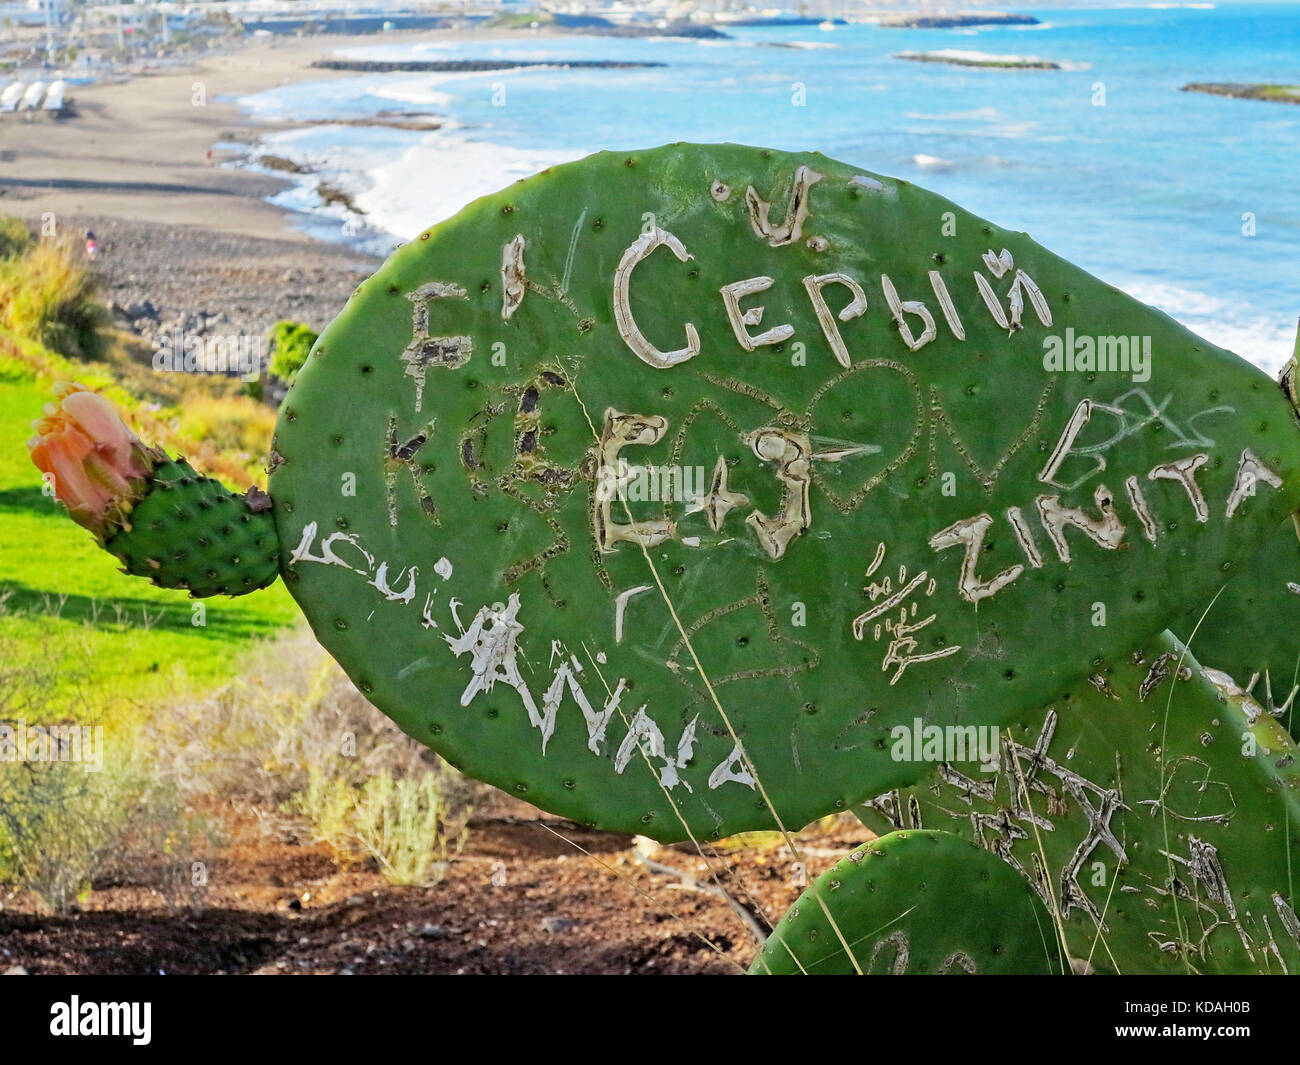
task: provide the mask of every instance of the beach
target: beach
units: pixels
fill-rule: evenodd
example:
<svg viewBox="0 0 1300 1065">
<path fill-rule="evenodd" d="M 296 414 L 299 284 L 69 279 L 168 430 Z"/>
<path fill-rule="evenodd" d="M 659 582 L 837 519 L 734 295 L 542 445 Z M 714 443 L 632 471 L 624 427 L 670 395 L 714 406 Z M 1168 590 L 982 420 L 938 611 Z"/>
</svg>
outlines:
<svg viewBox="0 0 1300 1065">
<path fill-rule="evenodd" d="M 0 211 L 36 220 L 51 211 L 65 232 L 96 231 L 108 297 L 122 309 L 151 302 L 158 315 L 127 319 L 144 336 L 174 321 L 258 334 L 281 316 L 323 327 L 378 258 L 474 199 L 543 169 L 606 148 L 632 150 L 675 141 L 733 141 L 790 150 L 816 149 L 885 176 L 914 181 L 1001 225 L 1028 232 L 1044 246 L 1274 374 L 1292 350 L 1297 305 L 1291 238 L 1300 210 L 1286 150 L 1300 118 L 1293 106 L 1178 91 L 1189 82 L 1285 81 L 1291 74 L 1300 13 L 1284 5 L 1223 10 L 1054 10 L 1037 24 L 919 29 L 873 26 L 728 26 L 725 39 L 615 38 L 554 30 L 455 29 L 246 39 L 227 51 L 119 83 L 72 87 L 76 115 L 60 121 L 0 121 Z M 1056 69 L 977 68 L 897 59 L 909 51 L 1038 60 Z M 1210 172 L 1214 182 L 1187 182 L 1176 176 Z M 325 56 L 355 70 L 312 67 Z"/>
<path fill-rule="evenodd" d="M 289 179 L 230 165 L 262 137 L 291 124 L 252 118 L 234 101 L 243 96 L 309 79 L 350 78 L 353 73 L 316 70 L 310 64 L 337 49 L 375 44 L 376 35 L 251 38 L 221 54 L 204 54 L 173 68 L 73 88 L 74 113 L 56 121 L 7 116 L 0 133 L 0 214 L 20 216 L 37 229 L 52 216 L 57 233 L 95 234 L 103 297 L 121 324 L 146 337 L 180 328 L 195 335 L 262 334 L 276 321 L 286 317 L 322 329 L 342 307 L 351 291 L 381 260 L 340 243 L 317 240 L 295 221 L 294 213 L 266 202 L 268 197 L 293 185 Z M 446 30 L 384 34 L 385 42 L 425 41 L 449 35 Z M 457 31 L 454 36 L 492 39 L 492 32 Z"/>
<path fill-rule="evenodd" d="M 277 128 L 277 123 L 251 120 L 234 101 L 237 97 L 304 80 L 351 77 L 351 73 L 314 70 L 310 63 L 338 49 L 375 44 L 376 35 L 252 38 L 224 53 L 201 55 L 174 69 L 138 75 L 124 81 L 76 86 L 70 91 L 76 114 L 62 120 L 25 122 L 12 115 L 0 130 L 0 208 L 35 220 L 49 210 L 69 220 L 94 217 L 207 227 L 246 236 L 306 241 L 306 237 L 288 224 L 286 213 L 265 203 L 263 198 L 286 186 L 284 179 L 222 167 L 240 153 L 213 145 L 249 143 Z M 384 42 L 421 41 L 439 38 L 438 30 L 385 34 Z"/>
</svg>

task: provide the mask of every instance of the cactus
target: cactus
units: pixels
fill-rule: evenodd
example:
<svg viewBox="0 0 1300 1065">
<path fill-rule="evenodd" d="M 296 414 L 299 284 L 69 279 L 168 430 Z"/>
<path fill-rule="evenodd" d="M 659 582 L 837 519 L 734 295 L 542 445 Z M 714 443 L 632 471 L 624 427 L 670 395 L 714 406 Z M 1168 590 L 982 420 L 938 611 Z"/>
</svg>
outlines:
<svg viewBox="0 0 1300 1065">
<path fill-rule="evenodd" d="M 1294 738 L 1300 725 L 1294 712 L 1295 697 L 1300 693 L 1300 644 L 1293 635 L 1300 629 L 1300 514 L 1294 513 L 1269 535 L 1262 548 L 1207 601 L 1190 603 L 1182 616 L 1169 624 L 1171 633 L 1193 647 L 1198 659 L 1224 676 L 1218 678 L 1222 683 L 1254 698 L 1269 712 L 1280 718 Z M 1294 354 L 1281 373 L 1283 391 L 1296 403 L 1297 375 L 1300 371 L 1300 336 L 1298 332 Z"/>
<path fill-rule="evenodd" d="M 317 342 L 280 411 L 269 481 L 282 573 L 320 640 L 377 707 L 466 772 L 576 821 L 670 840 L 800 824 L 916 778 L 920 767 L 888 757 L 890 729 L 904 722 L 998 725 L 1046 704 L 1210 595 L 1300 500 L 1300 438 L 1289 398 L 1257 370 L 1032 243 L 913 186 L 823 158 L 727 145 L 676 145 L 631 155 L 603 153 L 516 184 L 418 236 L 363 284 Z M 203 589 L 235 591 L 266 576 L 260 563 L 252 572 L 215 572 Z M 1117 356 L 1124 338 L 1126 373 L 1080 359 Z M 167 564 L 164 545 L 151 542 L 138 556 Z"/>
<path fill-rule="evenodd" d="M 184 459 L 160 463 L 153 471 L 151 491 L 131 510 L 130 524 L 106 539 L 104 546 L 124 563 L 124 572 L 145 577 L 164 587 L 187 589 L 194 598 L 243 594 L 271 585 L 279 576 L 279 542 L 266 495 L 254 491 L 238 497 L 213 479 L 200 476 Z"/>
<path fill-rule="evenodd" d="M 1197 604 L 1171 626 L 1171 631 L 1190 646 L 1200 661 L 1222 674 L 1221 683 L 1238 688 L 1276 716 L 1295 737 L 1300 724 L 1295 712 L 1296 684 L 1300 674 L 1300 545 L 1294 519 L 1287 519 L 1240 571 L 1206 604 Z"/>
<path fill-rule="evenodd" d="M 56 403 L 48 404 L 29 446 L 32 457 L 76 522 L 92 532 L 99 544 L 122 561 L 124 573 L 146 577 L 159 586 L 189 590 L 192 597 L 244 594 L 272 584 L 279 575 L 279 544 L 268 496 L 256 489 L 237 497 L 214 479 L 201 477 L 184 459 L 170 460 L 162 451 L 142 445 L 104 398 L 72 383 L 56 387 Z"/>
<path fill-rule="evenodd" d="M 923 827 L 961 834 L 993 852 L 1031 884 L 1053 915 L 1073 967 L 1115 973 L 1294 973 L 1300 970 L 1300 929 L 1292 886 L 1291 852 L 1300 853 L 1300 774 L 1294 742 L 1273 716 L 1196 661 L 1177 639 L 1165 633 L 1046 710 L 1025 716 L 1007 731 L 996 776 L 973 765 L 944 764 L 921 786 L 880 796 L 859 810 L 866 825 L 878 831 Z"/>
<path fill-rule="evenodd" d="M 777 925 L 749 971 L 754 975 L 913 974 L 1050 974 L 1062 972 L 1056 936 L 1048 912 L 1022 878 L 1003 861 L 955 835 L 937 831 L 896 831 L 859 847 L 812 883 Z"/>
</svg>

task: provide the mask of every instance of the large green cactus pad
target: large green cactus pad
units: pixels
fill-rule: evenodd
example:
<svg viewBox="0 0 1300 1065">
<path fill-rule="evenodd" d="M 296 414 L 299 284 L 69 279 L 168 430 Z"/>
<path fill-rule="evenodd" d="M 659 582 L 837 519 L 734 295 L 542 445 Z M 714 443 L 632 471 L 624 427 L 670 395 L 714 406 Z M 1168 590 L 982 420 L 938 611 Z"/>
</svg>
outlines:
<svg viewBox="0 0 1300 1065">
<path fill-rule="evenodd" d="M 1101 972 L 1300 973 L 1300 923 L 1295 914 L 1294 867 L 1300 860 L 1300 773 L 1294 743 L 1279 722 L 1212 672 L 1207 673 L 1178 641 L 1167 634 L 1147 642 L 1145 652 L 1097 673 L 1093 682 L 1044 711 L 1024 716 L 1008 729 L 996 775 L 969 764 L 945 764 L 923 785 L 879 797 L 859 814 L 876 832 L 921 827 L 963 834 L 1018 868 L 1060 920 L 1070 956 Z"/>
<path fill-rule="evenodd" d="M 811 884 L 777 925 L 749 971 L 756 975 L 917 974 L 936 975 L 1049 974 L 1062 972 L 1056 933 L 1047 910 L 1013 869 L 994 855 L 957 836 L 935 831 L 898 831 L 859 847 Z"/>
<path fill-rule="evenodd" d="M 634 154 L 605 153 L 545 173 L 481 200 L 395 253 L 322 336 L 281 411 L 271 485 L 289 585 L 325 645 L 378 707 L 466 771 L 566 817 L 670 840 L 773 825 L 793 826 L 914 777 L 917 767 L 890 759 L 886 736 L 898 721 L 996 723 L 1049 701 L 1211 591 L 1300 500 L 1300 438 L 1290 404 L 1265 375 L 1032 243 L 923 190 L 821 157 L 732 146 L 677 145 Z M 1121 371 L 1044 368 L 1053 345 L 1100 333 L 1151 343 L 1152 359 Z"/>
</svg>

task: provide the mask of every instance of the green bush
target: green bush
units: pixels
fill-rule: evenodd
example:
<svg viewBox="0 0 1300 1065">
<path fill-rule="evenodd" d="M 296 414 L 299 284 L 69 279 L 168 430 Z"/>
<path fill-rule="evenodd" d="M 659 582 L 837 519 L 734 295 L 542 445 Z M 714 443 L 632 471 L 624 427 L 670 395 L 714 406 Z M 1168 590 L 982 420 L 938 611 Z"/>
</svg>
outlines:
<svg viewBox="0 0 1300 1065">
<path fill-rule="evenodd" d="M 271 372 L 284 381 L 292 381 L 305 362 L 318 334 L 307 325 L 282 319 L 273 327 L 271 333 L 272 354 L 270 366 Z"/>
</svg>

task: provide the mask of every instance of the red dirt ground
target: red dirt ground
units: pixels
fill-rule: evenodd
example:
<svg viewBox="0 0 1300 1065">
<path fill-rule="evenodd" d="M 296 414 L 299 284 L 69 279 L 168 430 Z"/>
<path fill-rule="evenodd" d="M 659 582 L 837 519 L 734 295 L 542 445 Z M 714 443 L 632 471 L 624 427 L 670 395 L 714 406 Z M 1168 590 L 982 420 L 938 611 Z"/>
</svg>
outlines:
<svg viewBox="0 0 1300 1065">
<path fill-rule="evenodd" d="M 681 878 L 640 865 L 631 838 L 588 830 L 508 802 L 471 823 L 467 842 L 441 883 L 431 888 L 397 887 L 365 868 L 339 869 L 326 848 L 303 839 L 295 828 L 250 807 L 216 809 L 227 844 L 206 861 L 208 882 L 195 906 L 168 907 L 159 891 L 132 883 L 98 884 L 75 913 L 44 916 L 33 900 L 15 894 L 4 898 L 0 919 L 0 972 L 16 967 L 31 973 L 116 974 L 238 973 L 633 974 L 737 973 L 749 965 L 756 951 L 755 939 L 725 899 L 700 891 Z M 710 870 L 765 928 L 776 921 L 799 894 L 801 879 L 788 849 L 777 837 L 765 836 L 702 857 L 690 843 L 648 852 L 655 862 L 708 882 Z M 808 877 L 815 877 L 870 834 L 848 815 L 806 830 L 798 838 Z"/>
</svg>

